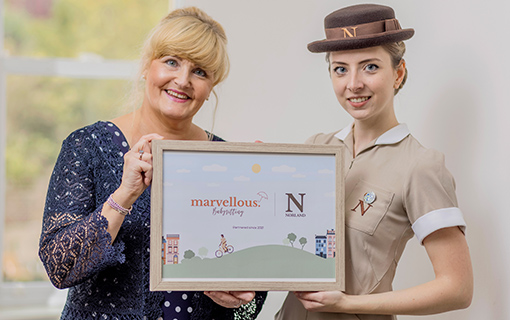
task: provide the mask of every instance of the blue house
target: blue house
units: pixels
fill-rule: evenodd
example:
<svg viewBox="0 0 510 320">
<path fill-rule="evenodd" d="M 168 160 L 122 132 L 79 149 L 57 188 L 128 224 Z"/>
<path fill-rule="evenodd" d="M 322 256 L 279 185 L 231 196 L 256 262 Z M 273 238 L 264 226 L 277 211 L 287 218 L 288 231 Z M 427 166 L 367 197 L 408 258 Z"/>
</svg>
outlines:
<svg viewBox="0 0 510 320">
<path fill-rule="evenodd" d="M 318 256 L 325 258 L 327 258 L 327 237 L 324 235 L 316 235 L 315 238 L 315 254 Z"/>
</svg>

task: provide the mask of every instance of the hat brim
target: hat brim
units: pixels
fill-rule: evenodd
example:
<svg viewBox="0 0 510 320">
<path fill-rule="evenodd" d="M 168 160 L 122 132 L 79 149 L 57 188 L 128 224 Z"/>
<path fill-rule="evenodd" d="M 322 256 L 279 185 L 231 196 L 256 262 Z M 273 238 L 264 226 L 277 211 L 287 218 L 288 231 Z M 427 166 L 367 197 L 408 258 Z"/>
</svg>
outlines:
<svg viewBox="0 0 510 320">
<path fill-rule="evenodd" d="M 322 40 L 309 43 L 307 47 L 309 51 L 316 53 L 325 52 L 330 52 L 346 50 L 359 49 L 377 46 L 388 43 L 401 41 L 409 39 L 414 35 L 414 29 L 403 29 L 385 32 L 379 35 L 361 36 L 354 38 L 350 38 L 326 40 Z"/>
</svg>

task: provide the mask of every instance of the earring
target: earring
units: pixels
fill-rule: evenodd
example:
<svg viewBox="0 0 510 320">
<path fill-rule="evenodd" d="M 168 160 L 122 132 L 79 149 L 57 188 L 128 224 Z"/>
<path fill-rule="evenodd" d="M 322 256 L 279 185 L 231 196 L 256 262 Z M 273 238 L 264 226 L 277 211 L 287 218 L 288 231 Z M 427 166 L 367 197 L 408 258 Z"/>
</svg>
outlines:
<svg viewBox="0 0 510 320">
<path fill-rule="evenodd" d="M 143 81 L 147 80 L 146 79 L 146 76 L 144 75 L 142 75 L 140 80 Z"/>
</svg>

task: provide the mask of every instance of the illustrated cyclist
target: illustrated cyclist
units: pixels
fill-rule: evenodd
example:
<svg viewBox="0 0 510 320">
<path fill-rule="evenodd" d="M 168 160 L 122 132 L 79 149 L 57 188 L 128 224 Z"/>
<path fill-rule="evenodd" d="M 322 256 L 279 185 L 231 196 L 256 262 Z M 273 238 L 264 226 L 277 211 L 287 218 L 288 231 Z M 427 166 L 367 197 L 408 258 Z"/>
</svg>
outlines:
<svg viewBox="0 0 510 320">
<path fill-rule="evenodd" d="M 221 234 L 220 247 L 223 251 L 223 252 L 227 252 L 228 251 L 227 248 L 227 241 L 223 234 Z"/>
</svg>

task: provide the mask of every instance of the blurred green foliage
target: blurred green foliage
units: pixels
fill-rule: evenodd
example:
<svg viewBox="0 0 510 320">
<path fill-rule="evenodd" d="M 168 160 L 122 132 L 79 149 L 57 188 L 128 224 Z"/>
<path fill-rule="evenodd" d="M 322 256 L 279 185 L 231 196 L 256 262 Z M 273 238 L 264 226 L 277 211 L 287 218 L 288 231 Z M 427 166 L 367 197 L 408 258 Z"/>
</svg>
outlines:
<svg viewBox="0 0 510 320">
<path fill-rule="evenodd" d="M 87 124 L 100 120 L 107 120 L 119 115 L 124 104 L 122 98 L 127 89 L 128 80 L 89 80 L 33 76 L 8 76 L 7 119 L 6 172 L 9 185 L 26 187 L 36 181 L 41 174 L 47 174 L 48 168 L 53 166 L 59 151 L 61 141 L 72 131 Z"/>
<path fill-rule="evenodd" d="M 41 221 L 48 180 L 61 146 L 62 140 L 76 129 L 100 120 L 108 120 L 133 110 L 127 98 L 132 84 L 132 79 L 115 80 L 66 78 L 55 76 L 8 74 L 6 85 L 7 120 L 5 160 L 6 168 L 5 225 L 3 237 L 3 252 L 2 281 L 28 281 L 47 280 L 47 276 L 37 256 L 37 246 L 41 228 Z M 93 1 L 71 0 L 4 0 L 4 50 L 8 55 L 35 58 L 81 58 L 134 60 L 138 58 L 139 50 L 147 33 L 169 10 L 169 0 L 115 0 Z M 41 4 L 50 6 L 40 15 L 34 7 Z"/>
<path fill-rule="evenodd" d="M 37 17 L 27 13 L 26 6 L 30 5 L 30 1 L 7 1 L 5 5 L 5 47 L 10 55 L 38 57 L 76 57 L 83 53 L 93 53 L 108 59 L 137 59 L 139 50 L 146 35 L 150 30 L 169 10 L 169 0 L 117 0 L 95 1 L 69 0 L 58 0 L 46 1 L 51 4 L 49 17 Z M 25 6 L 15 5 L 17 3 L 26 3 Z"/>
<path fill-rule="evenodd" d="M 68 78 L 18 75 L 9 75 L 7 79 L 7 127 L 6 164 L 7 184 L 12 187 L 28 187 L 43 175 L 47 175 L 48 169 L 53 166 L 59 151 L 62 140 L 73 130 L 99 120 L 107 120 L 129 111 L 122 109 L 131 84 L 126 80 L 72 79 Z M 5 5 L 5 50 L 11 56 L 76 58 L 85 55 L 99 56 L 105 59 L 137 59 L 143 40 L 152 27 L 168 12 L 169 0 L 113 0 L 103 1 L 57 0 L 47 1 L 51 6 L 49 15 L 41 17 L 28 13 L 27 6 L 31 1 L 7 1 Z"/>
</svg>

